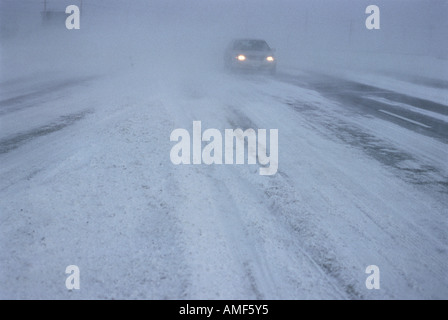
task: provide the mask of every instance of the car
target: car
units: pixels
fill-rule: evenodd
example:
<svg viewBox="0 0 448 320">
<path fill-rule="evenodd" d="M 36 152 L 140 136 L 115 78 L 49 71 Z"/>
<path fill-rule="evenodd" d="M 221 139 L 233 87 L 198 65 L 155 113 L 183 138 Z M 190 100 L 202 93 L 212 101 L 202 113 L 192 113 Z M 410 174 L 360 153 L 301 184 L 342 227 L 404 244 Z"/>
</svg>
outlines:
<svg viewBox="0 0 448 320">
<path fill-rule="evenodd" d="M 227 47 L 224 56 L 224 64 L 227 69 L 232 71 L 239 70 L 267 71 L 271 74 L 276 74 L 277 60 L 274 54 L 275 50 L 270 47 L 265 40 L 257 39 L 234 39 Z"/>
</svg>

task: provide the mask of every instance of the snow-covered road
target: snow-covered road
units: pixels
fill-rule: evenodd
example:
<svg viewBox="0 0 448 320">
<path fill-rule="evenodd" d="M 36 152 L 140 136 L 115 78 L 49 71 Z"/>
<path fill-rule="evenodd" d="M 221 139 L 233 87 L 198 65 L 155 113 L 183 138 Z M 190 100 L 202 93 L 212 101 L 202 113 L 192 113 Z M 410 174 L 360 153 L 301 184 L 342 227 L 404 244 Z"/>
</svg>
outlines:
<svg viewBox="0 0 448 320">
<path fill-rule="evenodd" d="M 3 83 L 0 105 L 0 298 L 101 299 L 385 299 L 446 298 L 448 294 L 448 199 L 448 153 L 445 127 L 432 134 L 428 129 L 395 117 L 366 111 L 371 104 L 378 103 L 378 109 L 385 110 L 385 95 L 369 89 L 363 99 L 350 102 L 336 96 L 335 81 L 302 72 L 283 74 L 273 77 L 200 70 L 200 76 L 189 77 L 189 72 L 160 76 L 142 68 L 131 67 L 128 71 L 70 78 L 62 76 L 45 81 L 38 78 Z M 170 133 L 178 127 L 191 131 L 194 120 L 202 121 L 202 129 L 279 129 L 279 166 L 276 175 L 260 176 L 258 165 L 174 165 L 170 160 Z M 78 265 L 81 276 L 81 290 L 68 291 L 65 286 L 67 265 Z M 376 264 L 380 269 L 381 289 L 366 289 L 366 268 Z"/>
</svg>

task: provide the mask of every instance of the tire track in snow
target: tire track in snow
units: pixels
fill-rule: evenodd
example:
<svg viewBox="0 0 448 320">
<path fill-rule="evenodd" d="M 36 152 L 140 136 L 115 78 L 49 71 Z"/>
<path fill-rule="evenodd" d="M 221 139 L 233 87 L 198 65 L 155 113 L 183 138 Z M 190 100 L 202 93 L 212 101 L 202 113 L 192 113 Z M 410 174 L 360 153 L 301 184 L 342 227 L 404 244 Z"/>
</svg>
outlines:
<svg viewBox="0 0 448 320">
<path fill-rule="evenodd" d="M 338 271 L 341 267 L 337 266 L 334 258 L 330 258 L 329 252 L 324 252 L 322 247 L 318 255 L 324 259 L 319 258 L 303 245 L 309 239 L 303 238 L 303 229 L 296 229 L 291 225 L 285 224 L 278 221 L 279 225 L 289 234 L 293 235 L 299 233 L 300 242 L 295 242 L 294 247 L 300 251 L 303 257 L 308 260 L 318 273 L 326 279 L 336 293 L 341 297 L 347 296 L 353 298 L 359 298 L 362 296 L 355 290 L 353 285 L 344 283 L 338 275 Z M 273 216 L 286 216 L 290 214 L 288 208 L 285 213 L 284 204 L 288 205 L 292 203 L 296 204 L 296 199 L 287 196 L 295 193 L 288 182 L 284 182 L 268 189 L 264 184 L 258 184 L 257 188 L 261 189 L 267 197 L 264 201 L 266 207 L 269 208 L 269 213 Z M 250 128 L 256 130 L 260 127 L 242 111 L 232 106 L 228 106 L 230 113 L 228 121 L 233 127 L 245 129 Z M 277 181 L 289 178 L 287 174 L 279 170 L 278 174 L 280 178 L 270 177 L 266 179 Z M 340 291 L 340 287 L 345 288 L 344 292 Z M 301 224 L 303 228 L 305 224 L 303 219 Z M 247 141 L 245 143 L 247 150 Z M 297 210 L 295 207 L 291 210 Z"/>
<path fill-rule="evenodd" d="M 233 205 L 232 200 L 223 190 L 215 179 L 194 167 L 179 168 L 177 175 L 183 200 L 176 209 L 176 215 L 181 217 L 181 223 L 183 227 L 184 244 L 189 268 L 193 273 L 193 277 L 190 279 L 192 290 L 188 295 L 188 299 L 249 299 L 260 299 L 264 297 L 264 292 L 259 288 L 254 271 L 254 255 L 251 251 L 256 252 L 256 248 L 252 248 L 252 242 L 242 230 L 238 218 L 239 213 Z"/>
<path fill-rule="evenodd" d="M 428 256 L 425 249 L 421 244 L 421 240 L 424 243 L 428 242 L 428 239 L 425 239 L 425 232 L 420 231 L 418 232 L 419 236 L 414 239 L 406 233 L 412 230 L 416 230 L 414 224 L 407 224 L 407 226 L 403 227 L 402 234 L 408 240 L 410 240 L 409 244 L 411 248 L 415 247 L 417 252 L 422 256 L 427 256 L 435 265 L 437 270 L 433 272 L 429 270 L 425 272 L 425 270 L 420 270 L 424 273 L 417 274 L 418 279 L 426 275 L 430 280 L 433 276 L 435 279 L 443 279 L 444 275 L 442 266 L 444 260 L 442 252 L 433 253 Z M 344 179 L 339 183 L 329 186 L 325 186 L 323 192 L 316 190 L 317 194 L 321 196 L 325 202 L 329 205 L 336 201 L 331 201 L 331 199 L 325 199 L 324 195 L 325 196 L 331 195 L 335 192 L 340 192 L 341 194 L 333 200 L 338 200 L 338 198 L 344 199 L 345 196 L 347 201 L 347 207 L 351 207 L 350 203 L 358 204 L 359 201 L 357 197 L 353 198 L 353 190 L 346 189 L 347 186 L 351 186 L 352 183 L 357 181 L 356 180 L 352 181 L 350 180 L 353 174 L 350 168 L 346 168 L 345 166 L 338 169 L 343 169 L 340 173 Z M 328 265 L 327 261 L 321 259 L 319 256 L 321 253 L 321 247 L 317 252 L 313 252 L 314 249 L 311 246 L 309 253 L 311 250 L 313 256 L 319 263 L 324 269 L 328 270 L 333 274 L 334 269 L 338 275 L 337 277 L 341 282 L 341 286 L 346 288 L 347 293 L 351 296 L 357 297 L 356 287 L 360 288 L 359 283 L 353 282 L 357 279 L 353 279 L 350 275 L 347 275 L 345 270 L 338 268 L 334 268 L 331 266 L 335 264 L 334 259 L 329 259 L 330 263 Z M 407 266 L 400 265 L 388 258 L 393 256 L 394 252 L 392 249 L 391 252 L 385 252 L 382 254 L 382 258 L 389 262 L 388 266 L 390 266 L 395 269 L 395 274 L 401 279 L 402 279 L 408 283 L 416 283 L 412 279 L 412 273 L 414 273 L 414 277 L 417 270 L 423 267 L 426 263 L 416 266 L 416 269 L 411 269 L 411 273 L 407 275 L 400 268 L 406 268 Z M 282 116 L 288 119 L 293 120 L 293 119 L 297 120 L 296 126 L 307 128 L 306 130 L 310 129 L 320 134 L 322 128 L 317 124 L 307 121 L 308 119 L 301 114 L 303 113 L 298 113 L 295 115 L 285 110 L 280 109 Z M 287 184 L 280 183 L 281 188 L 277 188 L 280 186 L 274 186 L 274 201 L 277 196 L 277 203 L 281 206 L 286 206 L 285 210 L 287 208 L 289 202 L 293 203 L 295 201 L 294 197 L 290 197 L 290 193 L 288 193 L 288 189 L 284 190 L 286 192 L 277 191 L 278 189 L 282 190 Z M 294 130 L 293 126 L 285 124 L 281 133 L 282 139 L 286 139 L 288 141 L 294 141 L 296 138 L 297 132 L 302 132 L 299 130 Z M 271 111 L 270 108 L 265 108 L 253 114 L 252 119 L 258 123 L 265 123 L 270 122 L 268 119 Z M 310 223 L 306 220 L 304 220 L 301 222 L 297 222 L 297 215 L 288 214 L 287 209 L 285 214 L 286 222 L 294 224 L 291 225 L 295 228 L 303 223 L 306 225 Z M 332 246 L 329 244 L 324 244 L 327 242 L 322 237 L 318 239 L 313 239 L 315 236 L 311 236 L 306 243 L 313 242 L 317 240 L 320 244 L 324 245 L 323 249 L 328 248 L 329 250 Z M 383 223 L 388 223 L 385 221 L 378 221 L 376 225 L 381 222 L 381 225 L 387 229 L 391 226 L 391 229 L 397 228 L 401 229 L 401 223 L 396 221 L 390 226 Z M 404 244 L 401 253 L 403 255 L 403 259 L 409 259 L 408 255 L 412 252 L 412 249 L 407 248 L 407 244 Z M 377 231 L 379 233 L 371 238 L 375 243 L 377 238 L 382 238 L 380 239 L 386 240 L 389 236 L 384 237 L 382 228 L 378 228 Z M 301 227 L 300 232 L 304 232 L 308 231 L 312 235 L 312 229 L 320 230 L 319 228 L 313 227 L 311 222 L 310 228 Z M 301 159 L 299 151 L 293 152 L 294 148 L 290 150 L 294 153 L 288 156 L 293 159 Z M 368 231 L 373 234 L 369 235 L 371 236 L 375 233 L 369 229 L 365 230 L 361 229 L 358 229 L 359 235 L 366 239 L 363 241 L 369 241 L 367 237 L 362 235 L 364 231 Z M 311 137 L 298 137 L 306 140 L 304 144 L 303 142 L 301 145 L 307 147 L 307 140 L 311 139 Z M 390 208 L 385 207 L 381 212 L 395 212 Z M 328 160 L 327 158 L 324 168 L 330 166 L 330 167 L 326 169 L 332 168 L 331 164 L 332 162 L 328 164 Z M 337 213 L 340 218 L 344 218 L 343 212 L 338 213 L 336 209 L 333 213 Z M 278 175 L 288 178 L 282 170 L 281 168 Z M 372 203 L 370 210 L 370 212 L 379 205 Z M 358 227 L 355 225 L 351 225 L 354 223 L 351 221 L 347 221 L 349 227 Z M 312 139 L 312 150 L 319 146 L 313 146 L 316 142 Z M 303 195 L 297 193 L 297 199 L 303 199 Z M 295 184 L 291 191 L 294 192 L 299 185 Z M 279 97 L 272 96 L 275 100 L 283 101 L 282 100 L 277 98 Z M 439 287 L 443 293 L 443 284 L 439 285 Z M 319 205 L 319 208 L 324 209 L 326 205 Z M 308 206 L 305 201 L 304 206 L 305 211 Z M 320 156 L 321 153 L 326 154 L 320 150 L 317 155 Z M 440 236 L 438 241 L 443 249 L 443 245 L 440 241 Z M 383 245 L 389 242 L 385 241 L 383 243 L 379 243 L 379 245 Z M 416 289 L 409 285 L 410 291 Z M 278 105 L 278 101 L 277 103 L 273 102 L 272 104 L 273 106 Z M 269 181 L 277 181 L 275 177 Z M 423 291 L 419 293 L 423 295 L 427 294 Z M 342 207 L 346 207 L 346 204 L 341 203 Z M 317 208 L 311 208 L 313 213 Z M 320 164 L 319 159 L 316 159 L 316 162 Z M 356 189 L 355 195 L 360 192 Z M 315 165 L 310 167 L 315 169 L 314 167 L 318 164 L 313 164 Z M 300 186 L 299 190 L 303 190 L 304 188 Z M 266 90 L 266 94 L 268 95 L 269 90 Z M 295 205 L 292 205 L 292 209 L 294 210 Z M 315 180 L 320 181 L 317 176 Z M 331 151 L 327 150 L 326 152 L 327 154 Z M 366 192 L 367 195 L 372 192 Z M 398 293 L 398 296 L 401 296 L 401 293 Z M 361 204 L 363 199 L 361 196 Z M 443 233 L 439 234 L 443 237 Z M 311 217 L 312 222 L 314 217 Z M 409 227 L 410 229 L 406 230 L 406 228 Z M 331 193 L 327 194 L 329 190 Z M 326 144 L 322 145 L 326 147 Z M 379 199 L 379 200 L 381 204 L 381 199 Z M 394 240 L 395 243 L 398 240 Z M 431 253 L 433 250 L 431 247 Z M 343 257 L 337 257 L 340 259 Z M 313 106 L 316 108 L 318 106 Z M 329 257 L 331 258 L 331 253 Z M 253 112 L 255 108 L 254 106 L 253 111 Z M 314 221 L 316 221 L 315 217 Z M 419 229 L 417 226 L 417 230 Z"/>
<path fill-rule="evenodd" d="M 398 165 L 406 161 L 417 161 L 413 156 L 406 152 L 398 150 L 392 145 L 369 133 L 364 131 L 361 127 L 356 127 L 352 124 L 345 122 L 341 119 L 318 113 L 318 106 L 305 106 L 298 102 L 293 104 L 287 103 L 294 111 L 299 111 L 301 116 L 307 119 L 309 123 L 319 133 L 332 140 L 338 140 L 347 143 L 352 146 L 359 148 L 373 158 L 394 169 L 394 173 L 405 181 L 417 185 L 431 185 L 433 190 L 436 190 L 442 194 L 446 194 L 448 190 L 445 190 L 446 180 L 436 167 L 429 165 L 420 165 L 421 169 L 411 170 L 405 170 Z M 417 253 L 423 256 L 429 252 L 420 246 L 421 240 L 426 232 L 413 222 L 404 217 L 404 221 L 415 236 L 413 237 L 406 237 L 405 243 Z M 361 212 L 376 225 L 378 226 L 380 230 L 388 235 L 391 240 L 396 241 L 397 237 L 396 230 L 391 227 L 399 225 L 395 223 L 385 223 L 379 220 L 362 208 Z M 437 231 L 437 238 L 430 235 L 433 241 L 440 247 L 444 246 L 440 239 L 444 237 L 444 232 L 441 230 Z M 433 254 L 430 258 L 439 263 L 437 265 L 443 265 L 445 258 L 437 254 Z M 439 270 L 437 274 L 438 278 L 443 278 L 444 270 Z M 434 173 L 439 173 L 435 177 Z M 387 203 L 383 205 L 387 208 Z M 390 209 L 386 211 L 394 211 Z"/>
</svg>

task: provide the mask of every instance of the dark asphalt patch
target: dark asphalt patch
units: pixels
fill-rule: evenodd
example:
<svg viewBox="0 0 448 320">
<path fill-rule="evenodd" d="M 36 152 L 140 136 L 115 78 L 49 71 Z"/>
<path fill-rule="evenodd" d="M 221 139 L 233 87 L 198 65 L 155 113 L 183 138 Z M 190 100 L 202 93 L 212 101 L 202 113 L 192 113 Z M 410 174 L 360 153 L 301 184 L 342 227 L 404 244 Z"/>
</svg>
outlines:
<svg viewBox="0 0 448 320">
<path fill-rule="evenodd" d="M 15 135 L 11 137 L 5 138 L 0 141 L 0 154 L 7 153 L 36 138 L 44 136 L 63 129 L 81 120 L 88 114 L 94 113 L 91 109 L 76 113 L 62 116 L 56 121 L 46 125 L 24 132 Z"/>
<path fill-rule="evenodd" d="M 364 131 L 360 128 L 332 118 L 325 118 L 316 112 L 317 108 L 300 102 L 293 102 L 289 101 L 284 103 L 295 111 L 299 112 L 303 116 L 315 123 L 319 123 L 329 130 L 329 133 L 321 132 L 331 139 L 336 139 L 361 150 L 372 158 L 385 165 L 394 168 L 401 178 L 410 183 L 417 185 L 432 185 L 440 192 L 444 194 L 448 194 L 448 177 L 444 177 L 437 168 L 429 165 L 419 165 L 416 167 L 410 167 L 405 163 L 418 164 L 418 160 L 413 157 L 412 155 L 397 149 L 392 145 L 369 133 Z"/>
<path fill-rule="evenodd" d="M 56 93 L 67 88 L 82 84 L 87 82 L 97 77 L 92 76 L 87 77 L 82 77 L 71 79 L 62 80 L 45 87 L 26 93 L 17 96 L 2 100 L 0 100 L 0 115 L 6 114 L 12 112 L 18 111 L 24 109 L 38 105 L 37 99 L 45 97 L 47 95 Z"/>
</svg>

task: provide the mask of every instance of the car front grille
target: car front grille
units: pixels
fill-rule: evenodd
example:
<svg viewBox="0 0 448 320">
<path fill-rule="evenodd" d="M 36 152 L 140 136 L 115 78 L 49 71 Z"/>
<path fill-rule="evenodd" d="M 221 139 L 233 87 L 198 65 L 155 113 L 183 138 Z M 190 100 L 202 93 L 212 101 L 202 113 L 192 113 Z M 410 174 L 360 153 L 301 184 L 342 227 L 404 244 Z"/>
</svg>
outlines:
<svg viewBox="0 0 448 320">
<path fill-rule="evenodd" d="M 253 55 L 248 55 L 246 56 L 247 60 L 260 62 L 264 60 L 265 58 L 263 56 Z"/>
</svg>

